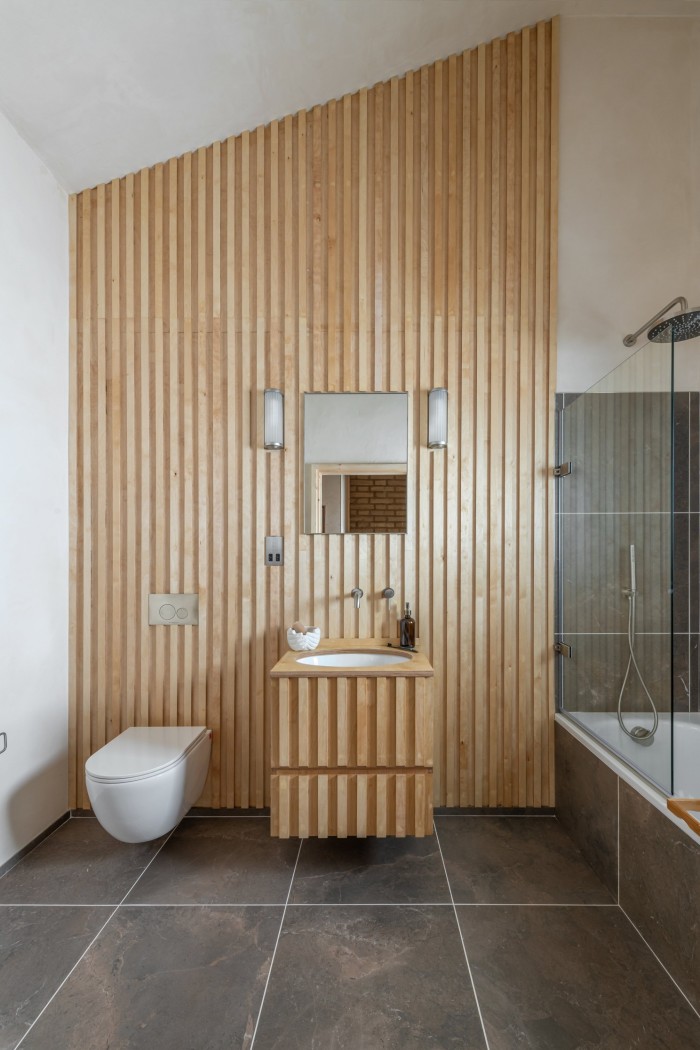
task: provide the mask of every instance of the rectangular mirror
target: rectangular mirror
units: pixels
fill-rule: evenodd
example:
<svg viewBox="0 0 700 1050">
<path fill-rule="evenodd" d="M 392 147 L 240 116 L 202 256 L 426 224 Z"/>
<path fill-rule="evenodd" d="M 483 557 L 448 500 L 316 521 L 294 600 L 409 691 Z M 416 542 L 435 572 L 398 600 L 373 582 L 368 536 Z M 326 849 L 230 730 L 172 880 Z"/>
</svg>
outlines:
<svg viewBox="0 0 700 1050">
<path fill-rule="evenodd" d="M 407 516 L 408 395 L 404 393 L 305 393 L 304 398 L 304 532 L 333 534 L 354 533 L 405 533 Z"/>
</svg>

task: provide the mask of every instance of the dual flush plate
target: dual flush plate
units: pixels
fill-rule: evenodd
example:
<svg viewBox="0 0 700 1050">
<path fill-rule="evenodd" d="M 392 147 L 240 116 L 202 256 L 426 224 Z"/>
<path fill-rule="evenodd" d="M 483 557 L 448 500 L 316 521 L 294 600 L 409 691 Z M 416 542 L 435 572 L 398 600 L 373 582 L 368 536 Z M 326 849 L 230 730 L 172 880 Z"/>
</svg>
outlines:
<svg viewBox="0 0 700 1050">
<path fill-rule="evenodd" d="M 148 625 L 198 625 L 198 594 L 148 594 Z"/>
</svg>

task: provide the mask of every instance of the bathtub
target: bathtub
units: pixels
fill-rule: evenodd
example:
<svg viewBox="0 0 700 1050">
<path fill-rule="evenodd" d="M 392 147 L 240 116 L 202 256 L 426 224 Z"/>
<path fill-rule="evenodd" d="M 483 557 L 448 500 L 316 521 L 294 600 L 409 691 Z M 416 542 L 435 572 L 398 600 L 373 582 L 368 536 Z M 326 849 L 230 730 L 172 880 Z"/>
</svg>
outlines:
<svg viewBox="0 0 700 1050">
<path fill-rule="evenodd" d="M 658 730 L 653 743 L 648 746 L 638 744 L 623 733 L 619 726 L 615 712 L 595 712 L 574 711 L 557 713 L 556 720 L 628 784 L 699 844 L 700 839 L 687 824 L 668 810 L 667 801 L 669 794 L 671 751 L 670 745 L 671 719 L 670 714 L 660 714 Z M 673 796 L 681 798 L 700 798 L 700 712 L 676 713 L 673 718 Z M 630 729 L 638 724 L 650 729 L 652 721 L 648 714 L 624 713 L 625 724 Z"/>
</svg>

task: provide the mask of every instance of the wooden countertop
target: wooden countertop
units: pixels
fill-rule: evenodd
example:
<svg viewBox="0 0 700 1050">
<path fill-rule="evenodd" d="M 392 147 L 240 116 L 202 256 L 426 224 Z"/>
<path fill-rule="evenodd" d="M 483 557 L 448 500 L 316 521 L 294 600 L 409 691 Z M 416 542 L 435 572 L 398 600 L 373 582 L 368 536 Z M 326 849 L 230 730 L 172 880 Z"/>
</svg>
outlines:
<svg viewBox="0 0 700 1050">
<path fill-rule="evenodd" d="M 399 650 L 404 655 L 409 656 L 411 660 L 403 660 L 399 663 L 376 667 L 321 667 L 297 663 L 299 658 L 333 652 L 392 652 L 387 639 L 321 639 L 316 650 L 301 652 L 287 651 L 270 670 L 270 677 L 277 678 L 319 677 L 325 678 L 348 677 L 394 678 L 399 677 L 432 677 L 434 673 L 433 667 L 424 653 Z"/>
</svg>

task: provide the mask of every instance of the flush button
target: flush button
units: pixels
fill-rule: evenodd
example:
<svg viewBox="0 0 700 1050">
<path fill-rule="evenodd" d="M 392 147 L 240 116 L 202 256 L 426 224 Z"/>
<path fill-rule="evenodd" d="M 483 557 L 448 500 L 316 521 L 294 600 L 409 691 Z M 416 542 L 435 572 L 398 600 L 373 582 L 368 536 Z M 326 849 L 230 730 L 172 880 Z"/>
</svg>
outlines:
<svg viewBox="0 0 700 1050">
<path fill-rule="evenodd" d="M 198 594 L 149 594 L 148 599 L 148 625 L 192 626 L 190 625 L 198 625 Z"/>
</svg>

